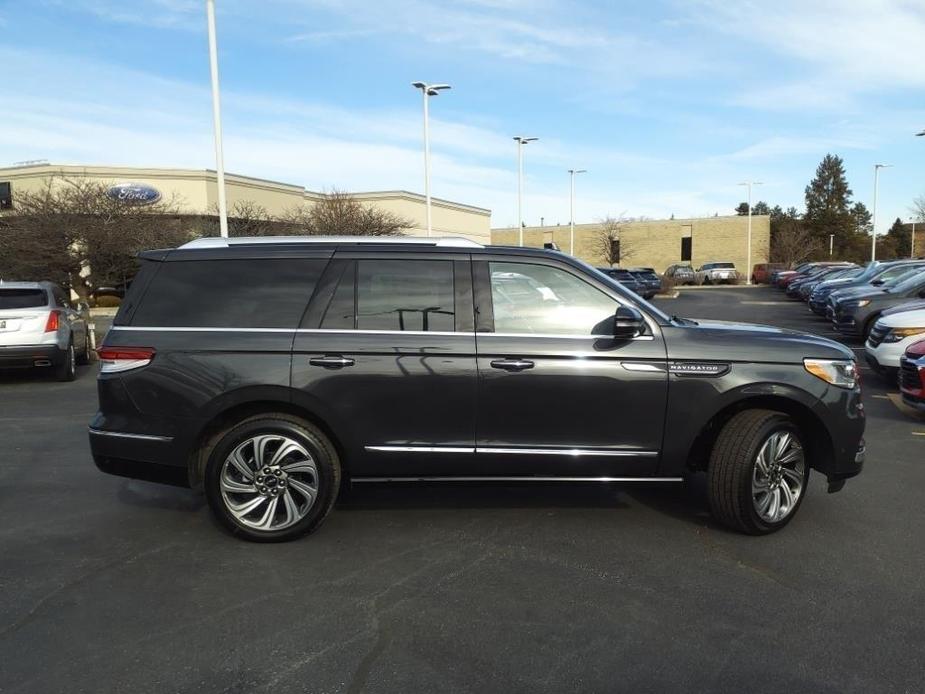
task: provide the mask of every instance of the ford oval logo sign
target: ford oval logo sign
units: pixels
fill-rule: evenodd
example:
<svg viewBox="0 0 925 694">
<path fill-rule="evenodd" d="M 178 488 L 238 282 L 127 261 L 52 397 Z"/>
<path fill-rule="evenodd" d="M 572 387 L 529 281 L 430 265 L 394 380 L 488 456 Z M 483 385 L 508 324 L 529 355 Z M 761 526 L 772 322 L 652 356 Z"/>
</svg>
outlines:
<svg viewBox="0 0 925 694">
<path fill-rule="evenodd" d="M 132 205 L 147 205 L 156 203 L 161 199 L 161 195 L 160 191 L 153 187 L 145 184 L 129 183 L 120 183 L 112 186 L 107 189 L 107 196 L 115 200 Z"/>
</svg>

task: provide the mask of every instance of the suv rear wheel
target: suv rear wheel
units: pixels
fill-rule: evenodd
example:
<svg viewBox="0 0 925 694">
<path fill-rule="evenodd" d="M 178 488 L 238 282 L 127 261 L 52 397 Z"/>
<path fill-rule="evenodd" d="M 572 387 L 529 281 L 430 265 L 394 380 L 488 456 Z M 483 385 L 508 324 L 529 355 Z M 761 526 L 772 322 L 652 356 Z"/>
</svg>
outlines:
<svg viewBox="0 0 925 694">
<path fill-rule="evenodd" d="M 320 525 L 333 506 L 340 483 L 340 463 L 334 446 L 321 431 L 306 421 L 284 414 L 264 414 L 248 418 L 226 432 L 213 449 L 206 466 L 204 486 L 210 508 L 219 521 L 237 536 L 256 542 L 276 542 L 294 539 L 312 531 Z"/>
<path fill-rule="evenodd" d="M 712 450 L 708 472 L 710 506 L 715 517 L 727 526 L 754 535 L 771 533 L 785 526 L 795 514 L 805 495 L 809 474 L 799 430 L 788 416 L 778 412 L 758 409 L 740 412 L 730 419 L 722 429 Z"/>
</svg>

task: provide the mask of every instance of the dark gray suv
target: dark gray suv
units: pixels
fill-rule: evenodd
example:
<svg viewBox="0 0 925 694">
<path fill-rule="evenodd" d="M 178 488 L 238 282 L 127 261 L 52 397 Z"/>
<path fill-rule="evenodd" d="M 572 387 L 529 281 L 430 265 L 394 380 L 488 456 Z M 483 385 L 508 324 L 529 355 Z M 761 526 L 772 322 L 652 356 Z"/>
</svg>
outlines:
<svg viewBox="0 0 925 694">
<path fill-rule="evenodd" d="M 718 520 L 745 533 L 773 532 L 791 520 L 805 495 L 811 467 L 827 477 L 829 491 L 837 491 L 862 468 L 864 417 L 855 361 L 850 350 L 830 340 L 775 328 L 672 318 L 594 269 L 564 254 L 536 249 L 488 247 L 457 239 L 304 238 L 202 239 L 179 248 L 142 253 L 142 265 L 100 350 L 99 407 L 88 436 L 97 467 L 108 473 L 203 488 L 214 514 L 232 533 L 255 541 L 279 541 L 307 533 L 322 523 L 344 482 L 464 481 L 676 483 L 699 471 L 707 473 L 711 509 Z"/>
</svg>

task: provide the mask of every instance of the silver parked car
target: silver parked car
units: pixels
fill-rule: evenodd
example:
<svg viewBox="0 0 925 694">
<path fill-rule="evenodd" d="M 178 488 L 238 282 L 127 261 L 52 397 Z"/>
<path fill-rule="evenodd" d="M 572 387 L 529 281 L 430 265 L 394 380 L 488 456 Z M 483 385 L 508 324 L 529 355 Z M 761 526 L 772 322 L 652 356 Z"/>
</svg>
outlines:
<svg viewBox="0 0 925 694">
<path fill-rule="evenodd" d="M 0 368 L 53 368 L 57 380 L 68 381 L 75 379 L 77 364 L 89 363 L 91 347 L 87 319 L 89 307 L 82 303 L 75 305 L 61 288 L 49 282 L 0 282 Z"/>
<path fill-rule="evenodd" d="M 695 273 L 695 280 L 697 285 L 728 283 L 735 284 L 739 278 L 734 263 L 730 262 L 710 262 L 702 265 Z"/>
</svg>

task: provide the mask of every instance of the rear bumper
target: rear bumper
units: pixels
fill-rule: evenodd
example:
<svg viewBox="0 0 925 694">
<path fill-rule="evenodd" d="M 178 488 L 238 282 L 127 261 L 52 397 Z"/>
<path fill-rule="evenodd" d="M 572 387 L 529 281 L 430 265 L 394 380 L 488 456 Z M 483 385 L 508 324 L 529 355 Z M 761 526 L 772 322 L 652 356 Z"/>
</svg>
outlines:
<svg viewBox="0 0 925 694">
<path fill-rule="evenodd" d="M 32 345 L 0 346 L 0 369 L 11 368 L 26 368 L 50 366 L 56 366 L 64 361 L 66 354 L 66 350 L 61 349 L 55 344 L 44 344 L 42 345 Z"/>
<path fill-rule="evenodd" d="M 94 428 L 91 424 L 89 431 L 89 441 L 94 462 L 98 469 L 108 474 L 185 487 L 190 487 L 189 473 L 184 459 L 176 457 L 173 437 L 112 431 Z"/>
</svg>

